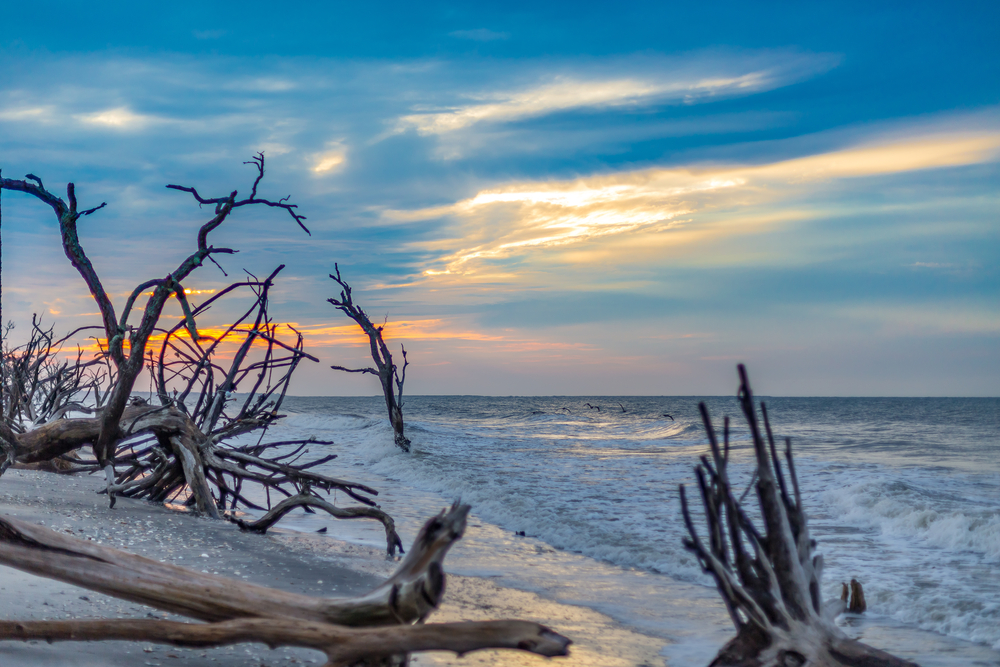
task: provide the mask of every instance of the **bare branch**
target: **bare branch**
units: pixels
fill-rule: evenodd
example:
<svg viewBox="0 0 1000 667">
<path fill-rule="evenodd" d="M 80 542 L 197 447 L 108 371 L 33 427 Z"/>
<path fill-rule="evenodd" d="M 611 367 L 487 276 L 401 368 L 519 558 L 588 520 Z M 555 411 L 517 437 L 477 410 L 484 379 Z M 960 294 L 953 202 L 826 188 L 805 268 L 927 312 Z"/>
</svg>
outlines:
<svg viewBox="0 0 1000 667">
<path fill-rule="evenodd" d="M 368 367 L 369 368 L 353 369 L 345 367 L 333 365 L 330 369 L 338 370 L 350 373 L 366 373 L 378 376 L 379 372 L 375 369 Z"/>
</svg>

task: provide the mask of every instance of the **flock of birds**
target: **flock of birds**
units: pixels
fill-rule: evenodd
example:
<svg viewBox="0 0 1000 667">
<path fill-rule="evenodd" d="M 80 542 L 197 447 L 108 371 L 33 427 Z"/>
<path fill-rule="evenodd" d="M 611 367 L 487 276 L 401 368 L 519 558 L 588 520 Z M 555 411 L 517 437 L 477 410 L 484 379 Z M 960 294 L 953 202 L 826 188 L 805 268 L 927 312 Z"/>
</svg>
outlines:
<svg viewBox="0 0 1000 667">
<path fill-rule="evenodd" d="M 593 405 L 588 402 L 584 404 L 589 410 L 596 410 L 599 412 L 603 409 L 598 405 Z M 661 416 L 669 419 L 672 421 L 676 421 L 672 415 L 666 413 L 662 413 Z M 626 409 L 619 401 L 618 405 L 622 413 L 627 413 Z M 567 407 L 563 407 L 559 409 L 571 413 L 573 412 Z M 530 414 L 546 414 L 545 412 L 536 410 Z"/>
</svg>

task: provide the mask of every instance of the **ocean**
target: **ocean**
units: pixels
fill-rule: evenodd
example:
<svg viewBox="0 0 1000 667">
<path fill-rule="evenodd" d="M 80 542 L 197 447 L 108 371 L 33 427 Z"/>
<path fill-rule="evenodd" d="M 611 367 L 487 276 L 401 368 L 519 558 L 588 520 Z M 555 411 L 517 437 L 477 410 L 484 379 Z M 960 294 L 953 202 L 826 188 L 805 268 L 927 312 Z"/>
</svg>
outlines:
<svg viewBox="0 0 1000 667">
<path fill-rule="evenodd" d="M 405 399 L 404 415 L 414 451 L 408 455 L 394 447 L 381 397 L 289 397 L 282 408 L 287 417 L 269 433 L 271 439 L 312 436 L 335 441 L 329 473 L 380 489 L 379 504 L 394 517 L 406 545 L 425 520 L 457 498 L 473 506 L 469 531 L 444 562 L 449 573 L 486 578 L 501 586 L 525 590 L 559 603 L 593 609 L 631 630 L 662 641 L 660 658 L 670 665 L 705 665 L 734 631 L 711 581 L 685 549 L 677 485 L 686 484 L 697 499 L 692 468 L 709 449 L 697 408 L 703 399 L 720 429 L 724 414 L 733 418 L 732 478 L 740 489 L 750 482 L 752 451 L 735 397 L 527 397 L 415 396 Z M 931 665 L 1000 665 L 1000 398 L 798 398 L 764 397 L 776 436 L 791 438 L 811 531 L 825 560 L 824 598 L 839 597 L 841 583 L 856 577 L 864 586 L 869 608 L 862 618 L 841 618 L 845 630 L 879 647 Z M 384 547 L 381 525 L 306 514 L 287 517 L 285 524 L 302 531 L 327 526 L 331 537 Z"/>
</svg>

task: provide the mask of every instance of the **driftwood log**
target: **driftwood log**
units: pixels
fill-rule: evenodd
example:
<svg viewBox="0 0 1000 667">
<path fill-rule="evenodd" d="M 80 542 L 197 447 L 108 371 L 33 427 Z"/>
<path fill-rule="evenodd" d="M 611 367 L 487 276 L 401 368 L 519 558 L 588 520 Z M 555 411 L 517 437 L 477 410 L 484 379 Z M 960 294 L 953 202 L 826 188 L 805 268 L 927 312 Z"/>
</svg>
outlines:
<svg viewBox="0 0 1000 667">
<path fill-rule="evenodd" d="M 845 610 L 846 600 L 836 599 L 823 603 L 821 590 L 823 556 L 815 554 L 816 542 L 811 539 L 792 456 L 790 440 L 786 439 L 785 455 L 789 480 L 785 479 L 764 403 L 760 407 L 766 439 L 762 432 L 745 368 L 741 363 L 739 401 L 753 440 L 756 463 L 756 492 L 765 529 L 761 534 L 734 494 L 728 474 L 729 449 L 729 422 L 727 417 L 721 447 L 704 402 L 699 406 L 711 447 L 711 457 L 701 457 L 702 464 L 695 469 L 707 524 L 708 544 L 700 538 L 691 517 L 683 485 L 679 488 L 683 515 L 689 535 L 685 545 L 713 577 L 738 633 L 711 662 L 711 667 L 916 667 L 911 663 L 847 637 L 834 623 L 834 618 Z"/>
<path fill-rule="evenodd" d="M 521 621 L 502 621 L 432 624 L 423 623 L 440 603 L 446 586 L 442 561 L 452 545 L 464 532 L 469 506 L 456 505 L 427 522 L 395 573 L 373 591 L 356 598 L 318 598 L 254 585 L 167 564 L 65 535 L 9 517 L 0 517 L 0 564 L 203 621 L 207 623 L 112 619 L 60 621 L 0 621 L 0 640 L 94 641 L 125 640 L 205 647 L 247 642 L 314 648 L 326 653 L 329 665 L 404 663 L 406 653 L 441 649 L 461 654 L 485 648 L 519 649 L 546 656 L 568 655 L 569 640 L 539 624 Z"/>
</svg>

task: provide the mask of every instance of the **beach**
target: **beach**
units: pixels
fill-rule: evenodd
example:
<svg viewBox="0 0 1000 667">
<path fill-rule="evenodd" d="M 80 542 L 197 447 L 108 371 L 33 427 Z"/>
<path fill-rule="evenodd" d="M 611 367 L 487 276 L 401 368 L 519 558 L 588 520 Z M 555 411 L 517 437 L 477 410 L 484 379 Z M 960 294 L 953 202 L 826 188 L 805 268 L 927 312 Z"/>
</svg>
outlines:
<svg viewBox="0 0 1000 667">
<path fill-rule="evenodd" d="M 8 470 L 0 480 L 0 513 L 85 539 L 159 560 L 244 581 L 313 595 L 346 596 L 359 594 L 376 585 L 378 577 L 327 562 L 282 543 L 279 538 L 242 533 L 234 525 L 143 502 L 119 499 L 114 510 L 108 508 L 106 496 L 97 494 L 103 483 L 97 476 L 66 476 L 34 471 Z M 63 665 L 97 666 L 178 664 L 205 665 L 280 665 L 322 662 L 319 652 L 295 649 L 270 650 L 255 644 L 207 650 L 186 649 L 135 642 L 85 643 L 0 642 L 0 665 L 35 667 Z M 188 620 L 184 618 L 0 565 L 0 617 L 13 620 L 48 620 L 98 618 L 155 618 Z"/>
<path fill-rule="evenodd" d="M 279 530 L 265 536 L 240 532 L 233 524 L 206 519 L 172 508 L 122 498 L 109 510 L 99 476 L 67 476 L 35 471 L 9 470 L 0 480 L 0 513 L 147 557 L 248 582 L 316 596 L 343 597 L 364 594 L 394 570 L 396 562 L 387 559 L 383 549 L 300 532 Z M 661 642 L 626 629 L 605 616 L 588 609 L 546 601 L 535 594 L 502 587 L 480 578 L 450 576 L 444 605 L 430 622 L 515 618 L 542 622 L 574 637 L 573 665 L 655 665 Z M 287 648 L 272 650 L 260 645 L 248 644 L 212 649 L 187 649 L 136 642 L 9 642 L 0 642 L 0 665 L 21 667 L 170 665 L 267 666 L 324 663 L 323 655 L 315 651 Z M 0 565 L 0 618 L 15 620 L 49 620 L 97 618 L 152 618 L 190 620 L 147 607 Z M 416 665 L 447 665 L 460 660 L 462 664 L 521 665 L 542 664 L 542 658 L 519 652 L 483 651 L 461 659 L 449 654 L 425 654 L 414 659 Z M 609 638 L 621 644 L 620 650 L 610 652 L 603 648 Z M 602 640 L 593 641 L 595 628 Z"/>
<path fill-rule="evenodd" d="M 628 413 L 599 414 L 581 411 L 578 404 L 610 399 L 439 397 L 410 398 L 410 455 L 396 449 L 377 398 L 288 398 L 288 416 L 272 432 L 273 439 L 318 437 L 336 441 L 321 451 L 338 454 L 323 471 L 378 488 L 377 502 L 393 517 L 407 549 L 423 522 L 458 498 L 472 505 L 466 533 L 444 560 L 448 582 L 443 604 L 429 622 L 510 618 L 541 622 L 574 640 L 564 664 L 621 667 L 703 667 L 734 632 L 715 587 L 684 550 L 676 497 L 677 483 L 691 484 L 692 465 L 707 447 L 696 413 L 697 398 L 624 398 Z M 856 577 L 865 585 L 869 608 L 863 616 L 843 616 L 837 622 L 847 634 L 928 667 L 1000 666 L 996 601 L 999 515 L 995 455 L 997 401 L 925 401 L 913 399 L 772 399 L 774 426 L 798 441 L 797 465 L 812 531 L 825 558 L 824 597 L 838 596 L 840 583 Z M 243 534 L 233 525 L 164 507 L 123 499 L 109 511 L 99 476 L 64 476 L 11 469 L 0 480 L 0 512 L 146 556 L 255 583 L 327 597 L 361 595 L 392 572 L 396 563 L 386 560 L 383 526 L 373 521 L 338 521 L 324 514 L 292 513 L 266 536 Z M 252 664 L 272 666 L 320 661 L 320 654 L 248 645 L 199 652 L 127 643 L 47 645 L 0 643 L 0 665 Z M 0 567 L 0 611 L 6 619 L 168 616 L 149 609 Z M 414 665 L 532 665 L 544 659 L 512 651 L 483 651 L 463 657 L 440 653 L 414 655 Z M 745 435 L 733 429 L 733 472 L 748 482 Z M 734 414 L 729 399 L 709 399 L 712 414 Z M 331 493 L 328 500 L 342 507 L 355 501 Z M 677 421 L 658 418 L 668 408 Z"/>
</svg>

